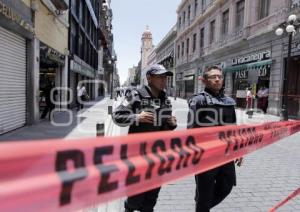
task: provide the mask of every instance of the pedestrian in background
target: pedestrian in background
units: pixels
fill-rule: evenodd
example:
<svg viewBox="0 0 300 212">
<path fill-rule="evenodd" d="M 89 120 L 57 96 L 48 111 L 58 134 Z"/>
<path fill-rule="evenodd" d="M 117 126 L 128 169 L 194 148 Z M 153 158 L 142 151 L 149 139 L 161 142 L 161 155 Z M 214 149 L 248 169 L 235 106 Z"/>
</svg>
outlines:
<svg viewBox="0 0 300 212">
<path fill-rule="evenodd" d="M 223 84 L 223 76 L 221 68 L 213 66 L 204 71 L 202 79 L 205 86 L 204 91 L 200 92 L 189 99 L 188 128 L 192 128 L 209 127 L 227 125 L 236 124 L 235 101 L 231 98 L 224 95 Z M 196 175 L 195 177 L 196 185 L 196 192 L 195 196 L 196 206 L 196 212 L 209 212 L 211 208 L 212 208 L 221 202 L 231 191 L 233 186 L 236 185 L 236 178 L 234 160 L 221 166 Z"/>
<path fill-rule="evenodd" d="M 265 113 L 267 113 L 268 103 L 269 89 L 267 87 L 263 86 L 262 86 L 257 93 L 258 101 L 258 108 L 260 108 Z"/>
<path fill-rule="evenodd" d="M 43 90 L 43 94 L 45 97 L 45 101 L 46 105 L 41 116 L 41 119 L 45 119 L 45 118 L 49 112 L 49 119 L 50 121 L 50 116 L 52 111 L 55 107 L 55 105 L 53 101 L 51 100 L 55 100 L 55 96 L 58 94 L 55 92 L 53 92 L 53 99 L 51 99 L 51 92 L 54 87 L 54 83 L 51 80 L 47 79 L 45 88 Z"/>
<path fill-rule="evenodd" d="M 248 110 L 252 109 L 253 99 L 252 89 L 250 86 L 248 89 L 247 87 L 246 96 L 246 110 Z"/>
<path fill-rule="evenodd" d="M 84 108 L 84 104 L 83 103 L 89 99 L 89 97 L 85 87 L 83 83 L 78 83 L 77 90 L 77 110 L 80 110 Z"/>
<path fill-rule="evenodd" d="M 177 126 L 176 119 L 172 114 L 171 105 L 164 90 L 166 86 L 167 76 L 173 76 L 172 72 L 168 71 L 162 66 L 157 64 L 152 66 L 147 70 L 146 75 L 148 83 L 148 86 L 144 86 L 140 88 L 133 88 L 130 93 L 127 93 L 127 97 L 123 103 L 113 112 L 113 119 L 119 126 L 129 125 L 129 133 L 150 132 L 170 130 L 174 130 Z M 136 210 L 143 212 L 152 212 L 156 203 L 160 189 L 160 187 L 127 198 L 125 202 L 125 212 L 132 212 Z"/>
</svg>

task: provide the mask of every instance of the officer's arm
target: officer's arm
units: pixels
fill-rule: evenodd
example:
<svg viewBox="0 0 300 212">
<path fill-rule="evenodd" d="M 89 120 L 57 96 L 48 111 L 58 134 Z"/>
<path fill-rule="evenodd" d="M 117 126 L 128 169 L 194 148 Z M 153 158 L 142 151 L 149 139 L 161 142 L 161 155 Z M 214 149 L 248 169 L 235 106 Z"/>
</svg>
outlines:
<svg viewBox="0 0 300 212">
<path fill-rule="evenodd" d="M 130 101 L 127 97 L 113 112 L 112 115 L 113 120 L 115 123 L 116 124 L 120 126 L 128 126 L 134 123 L 137 119 L 137 110 L 139 106 L 140 102 L 140 99 L 137 92 L 135 91 L 134 91 L 131 93 L 132 97 Z"/>
</svg>

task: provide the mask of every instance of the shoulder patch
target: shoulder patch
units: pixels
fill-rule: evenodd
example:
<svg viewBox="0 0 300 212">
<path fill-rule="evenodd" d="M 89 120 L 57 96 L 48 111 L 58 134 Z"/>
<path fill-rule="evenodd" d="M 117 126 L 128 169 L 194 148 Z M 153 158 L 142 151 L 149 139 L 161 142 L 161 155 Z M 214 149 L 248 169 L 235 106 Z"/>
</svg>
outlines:
<svg viewBox="0 0 300 212">
<path fill-rule="evenodd" d="M 234 99 L 230 97 L 226 96 L 226 103 L 230 105 L 236 105 L 236 103 Z"/>
<path fill-rule="evenodd" d="M 189 106 L 192 106 L 190 107 L 197 105 L 206 105 L 206 99 L 204 93 L 200 93 L 193 95 L 188 101 Z"/>
</svg>

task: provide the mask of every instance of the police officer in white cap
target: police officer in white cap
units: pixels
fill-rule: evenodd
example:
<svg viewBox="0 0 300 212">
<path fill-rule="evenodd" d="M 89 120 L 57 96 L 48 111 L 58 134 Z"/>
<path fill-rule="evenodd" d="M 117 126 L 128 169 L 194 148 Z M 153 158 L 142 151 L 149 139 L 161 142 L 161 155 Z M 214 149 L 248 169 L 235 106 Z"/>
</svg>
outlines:
<svg viewBox="0 0 300 212">
<path fill-rule="evenodd" d="M 129 126 L 129 133 L 148 132 L 171 130 L 175 129 L 177 125 L 176 118 L 172 115 L 171 104 L 167 97 L 165 90 L 167 80 L 167 76 L 173 76 L 172 72 L 167 70 L 161 65 L 156 64 L 151 66 L 147 71 L 146 74 L 148 85 L 145 85 L 138 89 L 133 89 L 131 92 L 130 97 L 113 112 L 113 121 L 120 126 Z M 143 212 L 152 212 L 156 203 L 160 189 L 160 187 L 127 198 L 125 202 L 125 212 L 131 212 L 136 210 Z"/>
</svg>

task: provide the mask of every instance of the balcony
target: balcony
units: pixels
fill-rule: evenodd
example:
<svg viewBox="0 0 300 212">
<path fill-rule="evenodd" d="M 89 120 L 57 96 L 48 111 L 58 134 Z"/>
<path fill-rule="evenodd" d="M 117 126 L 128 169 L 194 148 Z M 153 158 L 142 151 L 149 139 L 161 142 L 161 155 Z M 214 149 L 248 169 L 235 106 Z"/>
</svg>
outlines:
<svg viewBox="0 0 300 212">
<path fill-rule="evenodd" d="M 234 32 L 230 34 L 223 36 L 218 40 L 209 45 L 205 48 L 205 53 L 208 54 L 212 53 L 212 52 L 224 47 L 232 45 L 239 42 L 244 39 L 247 38 L 248 34 L 248 28 L 241 28 L 243 29 L 238 29 Z"/>
</svg>

